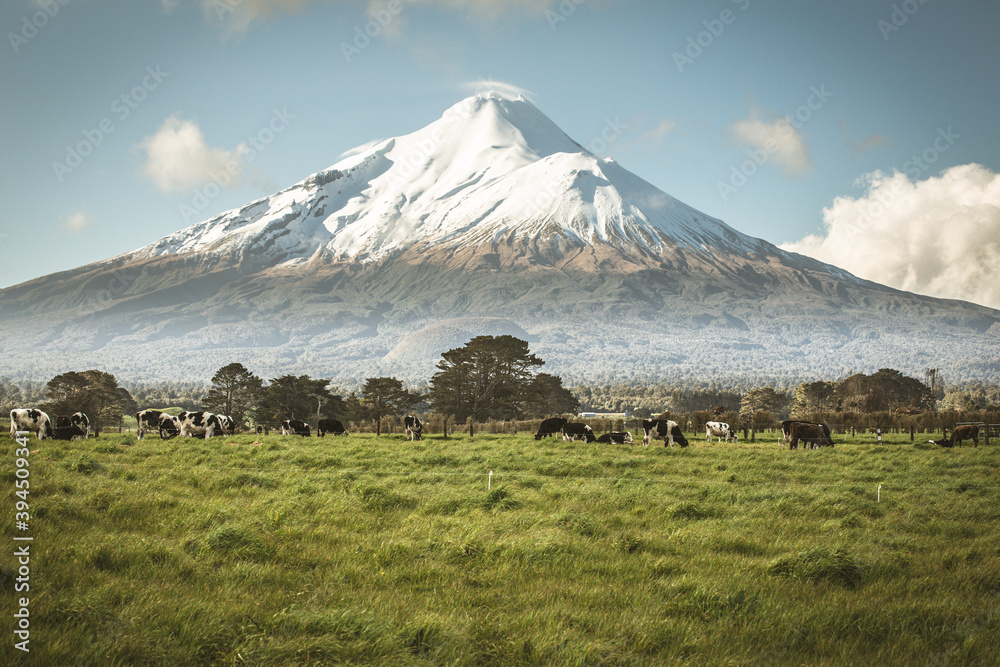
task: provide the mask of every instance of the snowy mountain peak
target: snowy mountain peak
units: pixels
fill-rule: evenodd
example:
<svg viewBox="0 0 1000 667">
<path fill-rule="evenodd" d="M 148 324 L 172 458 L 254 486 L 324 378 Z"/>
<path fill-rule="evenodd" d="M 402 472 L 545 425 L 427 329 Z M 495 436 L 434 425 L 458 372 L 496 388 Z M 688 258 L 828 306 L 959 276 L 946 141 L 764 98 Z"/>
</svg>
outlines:
<svg viewBox="0 0 1000 667">
<path fill-rule="evenodd" d="M 700 253 L 760 251 L 764 242 L 744 236 L 717 220 L 688 207 L 610 160 L 596 157 L 574 141 L 527 99 L 490 91 L 467 98 L 448 109 L 441 118 L 411 134 L 371 143 L 346 153 L 339 162 L 285 190 L 175 233 L 137 252 L 144 257 L 186 252 L 215 252 L 271 258 L 275 263 L 300 262 L 319 255 L 335 261 L 373 262 L 392 257 L 411 248 L 448 250 L 518 240 L 529 243 L 548 242 L 578 247 L 601 243 L 629 252 L 662 255 L 677 247 Z"/>
</svg>

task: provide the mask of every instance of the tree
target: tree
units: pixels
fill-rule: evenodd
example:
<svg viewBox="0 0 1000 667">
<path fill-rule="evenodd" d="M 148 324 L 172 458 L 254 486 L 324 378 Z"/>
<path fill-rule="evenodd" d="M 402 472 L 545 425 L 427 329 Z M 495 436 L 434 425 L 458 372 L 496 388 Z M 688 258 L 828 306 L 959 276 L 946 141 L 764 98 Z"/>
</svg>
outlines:
<svg viewBox="0 0 1000 667">
<path fill-rule="evenodd" d="M 232 363 L 219 369 L 212 378 L 212 386 L 202 404 L 207 410 L 232 417 L 237 425 L 245 424 L 246 416 L 258 406 L 264 395 L 263 381 L 239 363 Z"/>
<path fill-rule="evenodd" d="M 795 388 L 792 412 L 798 417 L 802 417 L 810 413 L 832 411 L 836 409 L 838 401 L 835 394 L 837 386 L 837 382 L 818 381 L 810 383 L 804 383 Z"/>
<path fill-rule="evenodd" d="M 130 402 L 134 406 L 134 402 L 126 389 L 119 387 L 114 375 L 98 370 L 88 370 L 81 372 L 69 372 L 58 375 L 47 383 L 47 394 L 50 400 L 39 407 L 54 420 L 61 416 L 68 416 L 78 411 L 88 415 L 93 433 L 97 436 L 104 425 L 118 425 Z"/>
<path fill-rule="evenodd" d="M 430 398 L 433 409 L 443 414 L 452 414 L 459 422 L 471 417 L 477 421 L 515 418 L 521 415 L 532 379 L 534 368 L 545 363 L 529 351 L 527 342 L 508 335 L 498 336 L 477 336 L 462 347 L 446 351 L 437 366 L 440 370 L 432 377 Z"/>
<path fill-rule="evenodd" d="M 367 378 L 361 392 L 363 398 L 361 403 L 367 415 L 375 421 L 376 427 L 376 435 L 381 435 L 381 421 L 383 417 L 407 411 L 422 400 L 420 396 L 403 388 L 402 382 L 393 377 L 379 377 L 375 378 Z"/>
<path fill-rule="evenodd" d="M 579 408 L 580 402 L 571 391 L 562 386 L 562 378 L 544 373 L 540 373 L 533 378 L 528 388 L 523 415 L 530 418 L 542 418 L 553 415 L 572 413 L 576 413 Z"/>
<path fill-rule="evenodd" d="M 277 378 L 273 378 L 265 389 L 263 399 L 257 411 L 258 420 L 276 422 L 288 419 L 307 421 L 314 416 L 323 416 L 336 417 L 338 412 L 343 410 L 344 404 L 342 398 L 332 395 L 326 388 L 330 381 L 323 379 L 311 379 L 308 375 L 298 376 L 287 375 Z"/>
<path fill-rule="evenodd" d="M 776 412 L 788 403 L 788 397 L 770 387 L 760 387 L 747 392 L 741 399 L 740 416 L 749 422 L 751 430 L 755 432 L 758 415 L 765 412 Z"/>
</svg>

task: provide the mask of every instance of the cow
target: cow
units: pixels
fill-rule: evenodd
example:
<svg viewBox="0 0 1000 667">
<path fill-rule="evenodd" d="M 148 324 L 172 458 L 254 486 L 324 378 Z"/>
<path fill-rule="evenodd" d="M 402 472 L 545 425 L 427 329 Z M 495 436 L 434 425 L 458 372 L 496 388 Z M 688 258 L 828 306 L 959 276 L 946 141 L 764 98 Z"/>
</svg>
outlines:
<svg viewBox="0 0 1000 667">
<path fill-rule="evenodd" d="M 419 418 L 413 415 L 406 415 L 404 418 L 404 424 L 406 431 L 408 440 L 414 441 L 418 441 L 422 439 L 422 424 L 419 419 Z"/>
<path fill-rule="evenodd" d="M 706 423 L 706 438 L 708 443 L 711 443 L 713 435 L 720 440 L 724 438 L 726 442 L 733 441 L 738 443 L 738 434 L 732 429 L 728 423 L 712 421 Z"/>
<path fill-rule="evenodd" d="M 180 434 L 181 428 L 180 420 L 176 417 L 165 413 L 161 413 L 157 426 L 161 439 L 170 439 L 176 437 Z"/>
<path fill-rule="evenodd" d="M 318 423 L 317 429 L 319 437 L 324 437 L 325 434 L 330 433 L 334 435 L 348 435 L 348 432 L 340 420 L 331 418 L 326 419 L 320 419 Z"/>
<path fill-rule="evenodd" d="M 597 439 L 593 432 L 593 430 L 589 425 L 582 423 L 565 423 L 562 428 L 563 436 L 563 441 L 567 441 L 575 442 L 576 437 L 581 437 L 586 442 L 595 442 Z"/>
<path fill-rule="evenodd" d="M 53 439 L 70 441 L 76 438 L 84 437 L 88 434 L 89 428 L 85 428 L 79 420 L 73 420 L 72 418 L 64 416 L 57 418 L 55 427 L 52 430 L 51 436 Z M 82 413 L 76 413 L 76 415 L 82 415 Z"/>
<path fill-rule="evenodd" d="M 220 432 L 216 435 L 235 435 L 235 420 L 231 417 L 227 415 L 217 415 L 221 427 Z"/>
<path fill-rule="evenodd" d="M 216 430 L 222 431 L 223 427 L 218 415 L 205 411 L 183 411 L 176 417 L 179 422 L 179 433 L 181 437 L 188 437 L 201 436 L 205 439 L 210 439 Z"/>
<path fill-rule="evenodd" d="M 542 421 L 537 432 L 534 437 L 536 440 L 540 440 L 544 437 L 549 437 L 560 432 L 568 420 L 560 417 L 552 417 Z"/>
<path fill-rule="evenodd" d="M 144 409 L 136 414 L 137 424 L 137 440 L 143 440 L 147 429 L 159 429 L 160 419 L 161 415 L 166 414 L 159 410 L 151 409 Z"/>
<path fill-rule="evenodd" d="M 309 425 L 305 422 L 298 420 L 283 420 L 280 425 L 282 436 L 297 435 L 304 437 L 311 436 L 311 430 Z"/>
<path fill-rule="evenodd" d="M 597 442 L 602 443 L 625 444 L 630 444 L 634 441 L 631 433 L 626 431 L 627 432 L 611 432 L 603 434 L 597 438 Z"/>
<path fill-rule="evenodd" d="M 979 425 L 961 425 L 954 428 L 950 438 L 937 441 L 931 440 L 927 442 L 944 447 L 952 447 L 956 445 L 961 446 L 962 440 L 971 439 L 976 447 L 978 447 Z"/>
<path fill-rule="evenodd" d="M 804 448 L 810 447 L 817 448 L 824 446 L 834 446 L 828 427 L 824 424 L 818 424 L 803 422 L 791 422 L 788 427 L 790 449 L 797 449 L 799 440 L 803 441 Z"/>
<path fill-rule="evenodd" d="M 786 420 L 781 423 L 782 440 L 781 441 L 782 445 L 786 442 L 790 440 L 791 426 L 796 423 L 821 427 L 829 438 L 829 429 L 824 424 L 802 420 Z"/>
<path fill-rule="evenodd" d="M 663 438 L 665 447 L 669 446 L 673 447 L 676 441 L 679 446 L 683 448 L 688 446 L 688 442 L 681 431 L 677 423 L 671 420 L 645 419 L 642 423 L 645 435 L 643 441 L 643 446 L 648 446 L 651 440 L 655 438 Z"/>
<path fill-rule="evenodd" d="M 85 413 L 77 412 L 70 417 L 70 425 L 84 432 L 81 435 L 82 439 L 88 439 L 90 432 L 90 424 L 89 419 Z"/>
<path fill-rule="evenodd" d="M 36 439 L 40 440 L 52 437 L 52 423 L 48 415 L 44 412 L 35 408 L 29 409 L 13 409 L 10 413 L 10 438 L 16 438 L 17 431 L 26 431 L 35 433 Z"/>
</svg>

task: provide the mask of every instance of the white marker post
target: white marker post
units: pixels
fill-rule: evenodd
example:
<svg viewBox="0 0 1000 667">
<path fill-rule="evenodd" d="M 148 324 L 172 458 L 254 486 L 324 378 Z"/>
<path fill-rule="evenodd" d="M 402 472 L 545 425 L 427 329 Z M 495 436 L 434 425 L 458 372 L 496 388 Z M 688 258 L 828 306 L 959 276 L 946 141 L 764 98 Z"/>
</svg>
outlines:
<svg viewBox="0 0 1000 667">
<path fill-rule="evenodd" d="M 492 469 L 490 472 L 489 470 L 488 483 L 488 490 L 491 490 L 491 482 L 493 473 Z"/>
<path fill-rule="evenodd" d="M 882 487 L 881 483 L 879 486 L 878 484 L 877 495 L 877 503 L 880 503 L 880 492 Z"/>
</svg>

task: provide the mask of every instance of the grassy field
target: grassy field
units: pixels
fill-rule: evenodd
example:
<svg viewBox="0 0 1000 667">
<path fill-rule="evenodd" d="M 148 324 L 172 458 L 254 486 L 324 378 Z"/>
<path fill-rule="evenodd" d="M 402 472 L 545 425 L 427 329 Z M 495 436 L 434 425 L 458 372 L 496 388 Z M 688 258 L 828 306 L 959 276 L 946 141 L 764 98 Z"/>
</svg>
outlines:
<svg viewBox="0 0 1000 667">
<path fill-rule="evenodd" d="M 78 442 L 30 441 L 30 532 L 15 526 L 15 442 L 0 435 L 3 481 L 2 618 L 12 629 L 19 596 L 30 596 L 30 663 L 41 665 L 328 664 L 743 665 L 997 665 L 1000 656 L 1000 447 L 942 449 L 900 436 L 878 447 L 867 438 L 816 451 L 784 451 L 773 442 L 707 445 L 696 436 L 688 449 L 541 441 L 527 434 L 403 440 L 402 436 L 318 438 L 240 436 L 203 441 L 111 435 Z M 12 592 L 18 571 L 12 536 L 31 534 L 30 594 Z M 24 658 L 5 628 L 0 665 Z"/>
</svg>

